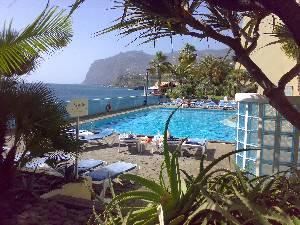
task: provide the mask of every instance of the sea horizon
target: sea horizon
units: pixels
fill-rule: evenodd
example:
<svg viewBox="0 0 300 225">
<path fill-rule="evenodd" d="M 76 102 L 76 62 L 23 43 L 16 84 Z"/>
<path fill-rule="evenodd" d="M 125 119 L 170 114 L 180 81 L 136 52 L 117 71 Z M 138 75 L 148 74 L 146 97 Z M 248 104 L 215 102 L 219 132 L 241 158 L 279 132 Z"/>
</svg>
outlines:
<svg viewBox="0 0 300 225">
<path fill-rule="evenodd" d="M 54 91 L 55 95 L 60 99 L 64 101 L 68 101 L 72 99 L 84 98 L 89 99 L 97 99 L 112 98 L 119 97 L 136 96 L 140 96 L 143 94 L 143 90 L 134 90 L 130 88 L 114 87 L 110 87 L 102 85 L 96 84 L 87 85 L 85 84 L 63 84 L 45 83 L 50 89 Z"/>
</svg>

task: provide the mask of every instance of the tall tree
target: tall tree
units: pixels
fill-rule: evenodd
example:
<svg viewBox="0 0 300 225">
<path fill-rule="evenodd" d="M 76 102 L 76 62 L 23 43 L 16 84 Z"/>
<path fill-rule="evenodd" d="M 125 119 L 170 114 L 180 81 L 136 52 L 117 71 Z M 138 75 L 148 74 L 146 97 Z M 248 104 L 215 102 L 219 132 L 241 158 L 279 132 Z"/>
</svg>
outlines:
<svg viewBox="0 0 300 225">
<path fill-rule="evenodd" d="M 180 85 L 187 82 L 192 82 L 191 78 L 193 77 L 194 70 L 194 66 L 196 62 L 197 58 L 197 55 L 196 50 L 194 46 L 187 43 L 179 53 L 178 57 L 177 62 L 178 63 L 174 64 L 169 63 L 167 66 L 167 70 L 170 75 L 174 80 L 178 81 Z"/>
<path fill-rule="evenodd" d="M 233 69 L 228 75 L 224 85 L 225 85 L 225 89 L 226 95 L 228 95 L 234 97 L 235 93 L 256 93 L 258 88 L 258 86 L 254 80 L 248 72 L 242 69 Z"/>
<path fill-rule="evenodd" d="M 228 75 L 233 68 L 230 64 L 229 60 L 218 58 L 211 56 L 206 56 L 200 60 L 199 64 L 197 68 L 198 72 L 197 73 L 199 78 L 198 78 L 200 82 L 203 86 L 205 95 L 206 94 L 210 94 L 217 95 L 221 93 L 223 93 L 223 91 L 218 91 L 219 88 L 224 88 L 225 84 L 224 83 L 227 78 Z"/>
<path fill-rule="evenodd" d="M 238 61 L 246 68 L 251 75 L 263 89 L 265 94 L 269 99 L 269 103 L 275 108 L 289 121 L 300 130 L 300 114 L 287 99 L 284 93 L 284 90 L 287 83 L 297 76 L 300 71 L 300 64 L 299 62 L 279 79 L 278 84 L 274 84 L 262 70 L 250 57 L 250 53 L 257 47 L 257 43 L 260 37 L 260 26 L 263 19 L 272 14 L 279 17 L 289 30 L 297 45 L 300 46 L 300 4 L 295 0 L 287 0 L 283 1 L 273 0 L 252 0 L 248 1 L 236 0 L 193 0 L 189 1 L 183 0 L 121 0 L 116 3 L 118 8 L 123 8 L 123 12 L 116 24 L 98 33 L 98 35 L 115 30 L 119 30 L 124 35 L 139 32 L 138 38 L 146 38 L 147 42 L 174 35 L 185 35 L 194 37 L 200 40 L 207 38 L 211 38 L 228 46 L 234 51 Z M 72 12 L 81 4 L 86 0 L 76 0 L 71 12 Z M 247 16 L 250 18 L 249 23 L 242 23 L 243 18 Z M 243 38 L 247 40 L 248 45 L 244 45 Z"/>
<path fill-rule="evenodd" d="M 61 145 L 69 143 L 67 139 L 63 138 L 63 133 L 65 122 L 65 115 L 51 93 L 44 87 L 39 84 L 27 85 L 19 85 L 16 80 L 9 81 L 5 77 L 27 74 L 39 65 L 43 54 L 53 54 L 53 52 L 63 48 L 71 41 L 72 33 L 71 20 L 63 11 L 59 11 L 57 7 L 51 8 L 47 8 L 36 18 L 34 22 L 21 31 L 17 31 L 12 28 L 12 23 L 4 27 L 0 34 L 0 106 L 1 104 L 0 116 L 0 194 L 10 186 L 16 166 L 14 161 L 17 147 L 21 138 L 25 141 L 26 146 L 31 149 L 32 154 L 36 152 L 35 149 L 45 150 L 54 149 L 61 149 Z M 8 151 L 6 159 L 3 157 L 5 138 L 8 122 L 15 119 L 17 125 L 14 137 L 15 142 L 12 148 Z"/>
<path fill-rule="evenodd" d="M 161 90 L 162 74 L 165 73 L 167 70 L 168 61 L 167 63 L 167 56 L 160 51 L 156 53 L 154 58 L 150 63 L 150 71 L 152 74 L 155 73 L 157 74 L 158 80 L 158 88 L 160 94 L 161 92 Z"/>
<path fill-rule="evenodd" d="M 195 46 L 191 45 L 188 43 L 186 44 L 185 44 L 184 48 L 180 51 L 178 59 L 179 63 L 186 64 L 190 64 L 195 63 L 196 59 L 197 59 L 197 55 Z"/>
</svg>

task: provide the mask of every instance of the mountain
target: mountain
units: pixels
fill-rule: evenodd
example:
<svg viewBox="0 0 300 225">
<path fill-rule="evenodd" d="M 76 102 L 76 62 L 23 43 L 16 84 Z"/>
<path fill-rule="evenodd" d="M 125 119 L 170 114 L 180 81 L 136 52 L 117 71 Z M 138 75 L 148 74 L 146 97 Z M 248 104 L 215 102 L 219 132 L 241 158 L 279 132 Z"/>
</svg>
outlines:
<svg viewBox="0 0 300 225">
<path fill-rule="evenodd" d="M 122 76 L 132 75 L 145 74 L 146 69 L 149 65 L 149 63 L 153 58 L 155 56 L 142 52 L 144 51 L 129 51 L 127 52 L 122 52 L 114 56 L 108 58 L 102 59 L 97 60 L 92 63 L 86 75 L 85 80 L 81 83 L 86 84 L 92 84 L 109 85 L 114 84 L 117 79 Z M 218 57 L 225 57 L 228 53 L 228 49 L 222 49 L 218 50 L 206 50 L 196 51 L 199 58 L 204 56 L 211 55 Z M 175 63 L 179 53 L 178 51 L 166 54 L 170 62 Z"/>
<path fill-rule="evenodd" d="M 104 59 L 97 60 L 91 64 L 91 65 L 84 81 L 83 80 L 83 84 L 98 84 L 107 85 L 111 84 L 114 80 L 120 76 L 125 75 L 145 73 L 145 68 L 147 68 L 149 62 L 154 57 L 141 51 L 128 51 L 130 52 L 120 53 L 112 57 Z"/>
</svg>

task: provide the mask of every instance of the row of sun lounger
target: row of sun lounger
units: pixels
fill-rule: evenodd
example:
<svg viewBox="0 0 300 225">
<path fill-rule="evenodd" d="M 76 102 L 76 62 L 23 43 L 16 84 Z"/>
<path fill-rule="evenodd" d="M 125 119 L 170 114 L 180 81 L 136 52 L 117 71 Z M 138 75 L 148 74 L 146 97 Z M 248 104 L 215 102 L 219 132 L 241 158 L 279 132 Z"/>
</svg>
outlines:
<svg viewBox="0 0 300 225">
<path fill-rule="evenodd" d="M 94 181 L 100 182 L 108 178 L 113 179 L 119 175 L 134 169 L 138 166 L 135 164 L 124 162 L 117 162 L 107 165 L 105 161 L 92 159 L 82 159 L 84 160 L 79 160 L 78 164 L 77 169 L 79 175 L 85 177 L 90 177 Z M 50 157 L 44 156 L 46 157 L 36 158 L 34 159 L 24 165 L 23 168 L 29 169 L 44 168 L 48 167 L 47 160 L 51 159 L 51 155 Z M 61 154 L 60 160 L 57 162 L 66 163 L 70 161 L 74 162 L 74 158 L 67 154 Z M 16 154 L 15 161 L 19 161 L 20 154 Z M 65 165 L 70 165 L 69 163 Z"/>
<path fill-rule="evenodd" d="M 123 133 L 124 134 L 119 134 L 117 140 L 114 139 L 110 144 L 111 146 L 114 142 L 118 142 L 118 152 L 120 152 L 120 146 L 123 145 L 130 146 L 135 145 L 138 152 L 142 152 L 145 147 L 151 145 L 152 153 L 156 150 L 157 151 L 162 151 L 163 135 L 156 135 L 152 137 L 144 136 L 138 136 L 133 134 Z M 80 140 L 85 143 L 102 142 L 107 143 L 106 138 L 112 135 L 115 132 L 111 129 L 105 129 L 103 130 L 90 131 L 86 130 L 80 130 L 79 135 Z M 207 141 L 208 140 L 196 138 L 189 138 L 182 143 L 182 147 L 193 148 L 198 148 L 203 153 L 206 151 Z M 171 137 L 167 140 L 169 145 L 179 145 L 182 139 Z"/>
<path fill-rule="evenodd" d="M 179 138 L 169 137 L 171 138 L 168 138 L 167 142 L 169 145 L 173 145 L 178 146 L 182 141 L 181 148 L 194 148 L 198 150 L 202 154 L 206 153 L 208 141 L 206 139 L 194 138 L 189 138 L 185 140 L 183 140 Z M 161 149 L 163 147 L 162 136 L 155 136 L 154 139 L 156 143 L 157 149 Z M 183 152 L 182 149 L 179 149 L 182 156 Z"/>
<path fill-rule="evenodd" d="M 100 160 L 89 159 L 79 160 L 77 169 L 79 176 L 86 176 L 90 177 L 94 181 L 102 181 L 108 178 L 112 179 L 121 174 L 131 170 L 138 166 L 135 164 L 123 162 L 118 162 L 107 165 L 104 161 Z M 140 153 L 143 149 L 142 146 L 150 144 L 157 150 L 161 151 L 163 143 L 163 135 L 157 135 L 153 137 L 147 137 L 145 140 L 145 136 L 140 137 L 136 135 L 130 134 L 119 134 L 119 148 L 121 144 L 129 145 L 134 143 Z M 43 157 L 35 158 L 23 166 L 28 169 L 33 169 L 47 167 L 48 160 L 53 160 L 65 166 L 65 170 L 70 165 L 65 162 L 74 162 L 74 157 L 69 154 L 65 154 L 61 152 L 57 152 L 53 153 L 49 153 Z M 183 140 L 182 146 L 190 148 L 196 148 L 200 150 L 203 155 L 206 150 L 207 146 L 207 141 L 204 139 L 196 139 L 198 138 L 184 140 L 177 138 L 171 137 L 167 140 L 169 145 L 179 145 Z M 114 133 L 112 129 L 106 129 L 102 130 L 91 131 L 85 130 L 80 130 L 80 140 L 86 143 L 93 141 L 103 140 Z M 19 161 L 22 153 L 18 153 L 15 158 L 15 161 Z M 70 133 L 74 132 L 74 130 L 69 130 Z"/>
<path fill-rule="evenodd" d="M 105 192 L 109 185 L 108 184 L 109 179 L 113 179 L 122 174 L 133 170 L 137 168 L 137 164 L 130 163 L 121 161 L 109 164 L 102 160 L 90 159 L 83 159 L 78 161 L 77 166 L 77 172 L 80 177 L 89 177 L 94 182 L 99 183 L 103 183 L 103 189 L 101 193 L 101 198 L 105 196 Z M 49 161 L 53 160 L 59 163 L 59 169 L 74 171 L 74 163 L 75 159 L 72 155 L 61 152 L 56 152 L 47 154 L 42 157 L 34 158 L 21 167 L 26 169 L 35 170 L 38 168 L 50 168 Z M 141 152 L 144 145 L 151 144 L 155 147 L 156 150 L 162 150 L 162 142 L 163 138 L 162 135 L 158 135 L 151 137 L 139 136 L 131 134 L 118 134 L 119 148 L 121 144 L 136 144 L 138 151 Z M 95 130 L 91 131 L 87 130 L 80 130 L 79 133 L 80 140 L 85 143 L 89 143 L 95 141 L 103 141 L 114 133 L 114 131 L 110 129 L 105 129 L 101 130 Z M 188 147 L 200 149 L 202 154 L 206 151 L 207 141 L 202 139 L 188 139 L 183 142 L 182 146 Z M 167 140 L 170 145 L 179 145 L 182 141 L 182 139 L 171 137 Z M 19 161 L 22 153 L 18 153 L 15 158 L 15 162 Z M 75 130 L 71 130 L 68 133 L 75 135 Z"/>
<path fill-rule="evenodd" d="M 156 135 L 152 137 L 144 136 L 139 136 L 131 134 L 120 134 L 118 137 L 118 145 L 119 143 L 118 151 L 120 151 L 120 146 L 124 145 L 128 146 L 135 145 L 139 153 L 140 151 L 141 153 L 146 146 L 151 148 L 151 152 L 158 151 L 162 151 L 163 139 L 163 135 Z M 47 161 L 50 159 L 57 162 L 64 162 L 72 159 L 72 156 L 69 154 L 62 154 L 61 152 L 57 152 L 46 155 L 43 157 L 35 158 L 29 162 L 25 164 L 25 167 L 33 169 L 34 168 L 44 167 Z M 107 142 L 106 138 L 112 135 L 114 131 L 110 129 L 105 129 L 101 130 L 92 131 L 84 130 L 80 130 L 80 140 L 85 143 L 100 142 Z M 207 145 L 207 140 L 203 139 L 194 138 L 190 138 L 183 141 L 178 138 L 170 137 L 167 141 L 169 145 L 179 145 L 182 141 L 182 147 L 191 148 L 196 148 L 200 150 L 203 155 L 206 151 Z M 15 158 L 17 162 L 21 156 L 21 153 L 18 153 Z M 69 130 L 70 133 L 74 132 L 74 130 Z"/>
<path fill-rule="evenodd" d="M 189 101 L 187 102 L 180 99 L 178 99 L 176 100 L 171 102 L 165 103 L 163 103 L 163 105 L 168 106 L 177 106 L 182 105 L 182 107 L 198 108 L 209 109 L 218 109 L 229 110 L 233 110 L 237 108 L 237 103 L 234 101 L 227 101 L 221 100 L 218 105 L 213 101 Z"/>
<path fill-rule="evenodd" d="M 135 169 L 137 168 L 137 164 L 130 163 L 121 161 L 113 163 L 108 165 L 105 161 L 92 159 L 83 159 L 78 162 L 77 170 L 80 177 L 86 177 L 91 179 L 95 183 L 102 183 L 103 187 L 99 197 L 105 202 L 105 195 L 106 191 L 109 186 L 109 181 L 114 179 L 120 175 Z M 38 159 L 24 166 L 27 169 L 34 169 L 48 166 L 47 165 L 46 160 L 42 159 Z M 70 165 L 71 169 L 74 169 L 73 165 Z M 65 167 L 66 171 L 69 168 Z"/>
</svg>

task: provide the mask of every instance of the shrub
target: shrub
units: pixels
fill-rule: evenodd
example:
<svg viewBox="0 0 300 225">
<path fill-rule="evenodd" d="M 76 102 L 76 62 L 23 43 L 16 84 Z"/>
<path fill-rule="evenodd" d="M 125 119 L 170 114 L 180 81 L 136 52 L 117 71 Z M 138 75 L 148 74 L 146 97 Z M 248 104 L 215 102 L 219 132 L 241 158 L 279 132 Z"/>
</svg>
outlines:
<svg viewBox="0 0 300 225">
<path fill-rule="evenodd" d="M 177 98 L 181 98 L 183 97 L 182 92 L 182 90 L 180 88 L 176 87 L 172 89 L 169 89 L 166 93 L 166 95 L 170 98 L 176 99 Z"/>
<path fill-rule="evenodd" d="M 17 167 L 21 166 L 36 157 L 43 157 L 46 153 L 59 151 L 63 153 L 74 153 L 80 145 L 74 138 L 65 132 L 71 127 L 66 118 L 67 114 L 64 104 L 57 99 L 52 91 L 45 85 L 41 83 L 32 83 L 28 84 L 21 81 L 9 78 L 0 78 L 0 95 L 1 99 L 5 104 L 5 112 L 0 119 L 1 128 L 3 133 L 1 138 L 3 139 L 9 121 L 15 120 L 15 128 L 13 131 L 14 140 L 11 147 L 8 152 L 6 158 L 0 157 L 0 193 L 8 190 L 13 181 Z M 17 149 L 22 144 L 24 147 L 22 154 L 17 161 L 15 161 Z M 4 145 L 5 141 L 2 140 L 0 144 Z"/>
<path fill-rule="evenodd" d="M 186 98 L 190 98 L 194 96 L 194 88 L 189 84 L 181 84 L 183 85 L 179 85 L 172 89 L 169 89 L 166 94 L 171 98 Z"/>
<path fill-rule="evenodd" d="M 218 102 L 219 102 L 219 101 L 224 99 L 224 96 L 213 96 L 212 99 L 213 101 Z"/>
</svg>

